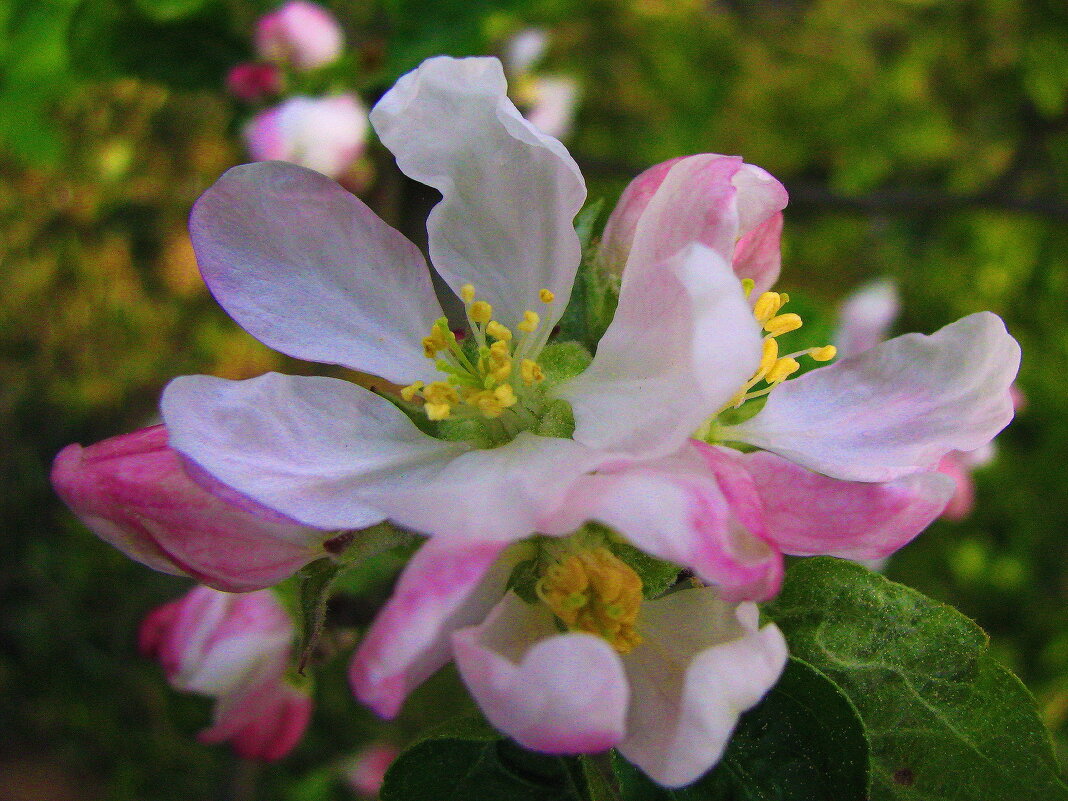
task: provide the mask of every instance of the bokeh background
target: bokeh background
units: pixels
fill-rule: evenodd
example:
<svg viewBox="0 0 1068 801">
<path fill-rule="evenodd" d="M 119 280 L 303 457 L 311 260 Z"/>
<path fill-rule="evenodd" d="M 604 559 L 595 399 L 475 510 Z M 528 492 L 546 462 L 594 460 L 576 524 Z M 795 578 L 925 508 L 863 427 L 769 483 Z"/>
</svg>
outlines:
<svg viewBox="0 0 1068 801">
<path fill-rule="evenodd" d="M 586 174 L 591 196 L 613 203 L 628 179 L 654 162 L 697 151 L 739 154 L 784 180 L 789 190 L 781 286 L 801 301 L 809 328 L 826 341 L 843 298 L 871 277 L 892 277 L 901 288 L 904 309 L 895 331 L 931 332 L 967 313 L 989 308 L 1003 316 L 1025 351 L 1019 382 L 1028 404 L 998 440 L 997 462 L 976 474 L 978 504 L 963 522 L 940 521 L 890 562 L 889 575 L 964 611 L 990 632 L 994 653 L 1029 685 L 1064 757 L 1068 752 L 1068 228 L 1068 6 L 1054 0 L 539 0 L 500 3 L 487 0 L 340 0 L 328 4 L 344 25 L 349 48 L 340 76 L 369 102 L 426 55 L 500 54 L 510 36 L 532 25 L 547 31 L 549 46 L 538 68 L 577 80 L 582 96 L 567 144 Z M 313 730 L 290 759 L 268 767 L 240 763 L 225 748 L 200 746 L 192 737 L 210 718 L 210 701 L 171 693 L 156 665 L 136 655 L 136 627 L 146 611 L 186 590 L 188 582 L 145 570 L 91 536 L 53 497 L 46 478 L 53 455 L 69 441 L 87 443 L 146 424 L 169 377 L 195 371 L 242 379 L 272 369 L 302 371 L 245 335 L 215 306 L 200 280 L 184 226 L 191 203 L 227 167 L 246 160 L 238 130 L 249 111 L 224 92 L 226 70 L 250 56 L 250 26 L 272 4 L 258 0 L 0 0 L 0 722 L 0 799 L 275 799 L 313 801 L 356 797 L 340 778 L 349 758 L 371 739 L 399 742 L 456 705 L 455 678 L 445 674 L 416 698 L 401 722 L 382 728 L 347 695 L 342 652 L 322 658 Z M 428 198 L 399 178 L 378 144 L 370 142 L 357 181 L 365 198 L 400 229 L 418 234 Z M 357 629 L 367 610 L 358 603 L 340 616 Z M 367 608 L 385 586 L 368 588 Z"/>
</svg>

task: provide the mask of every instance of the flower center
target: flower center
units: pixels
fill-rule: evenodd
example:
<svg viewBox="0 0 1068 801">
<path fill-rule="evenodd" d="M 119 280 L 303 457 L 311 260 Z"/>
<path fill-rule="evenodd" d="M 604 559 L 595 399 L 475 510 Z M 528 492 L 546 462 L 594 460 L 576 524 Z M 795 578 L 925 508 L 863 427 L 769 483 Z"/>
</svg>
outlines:
<svg viewBox="0 0 1068 801">
<path fill-rule="evenodd" d="M 493 318 L 493 308 L 488 302 L 476 299 L 474 285 L 466 284 L 460 290 L 475 348 L 464 348 L 449 327 L 446 318 L 438 319 L 422 342 L 425 354 L 447 378 L 427 384 L 418 381 L 403 388 L 401 395 L 406 402 L 420 402 L 428 419 L 435 421 L 458 419 L 499 420 L 509 433 L 531 427 L 536 421 L 537 404 L 536 389 L 546 376 L 536 359 L 548 340 L 548 326 L 542 328 L 540 314 L 527 310 L 517 328 L 519 335 Z M 540 301 L 549 306 L 554 300 L 554 294 L 546 288 L 539 292 Z"/>
<path fill-rule="evenodd" d="M 627 653 L 643 641 L 635 627 L 642 599 L 642 581 L 635 571 L 604 547 L 577 551 L 548 566 L 535 585 L 537 595 L 567 628 L 603 637 L 620 653 Z"/>
</svg>

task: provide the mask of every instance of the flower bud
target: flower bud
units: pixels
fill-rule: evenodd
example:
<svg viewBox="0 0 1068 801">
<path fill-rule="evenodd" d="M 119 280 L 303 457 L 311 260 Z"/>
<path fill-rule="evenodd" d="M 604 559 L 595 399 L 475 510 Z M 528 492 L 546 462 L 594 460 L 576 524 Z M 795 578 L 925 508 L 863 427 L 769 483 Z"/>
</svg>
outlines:
<svg viewBox="0 0 1068 801">
<path fill-rule="evenodd" d="M 282 87 L 282 76 L 278 67 L 272 64 L 250 63 L 242 63 L 233 67 L 227 75 L 227 89 L 233 96 L 248 102 L 254 102 L 279 93 Z"/>
<path fill-rule="evenodd" d="M 344 42 L 341 28 L 331 13 L 317 4 L 303 0 L 291 0 L 274 11 L 263 16 L 257 22 L 254 37 L 256 52 L 262 59 L 282 64 L 290 64 L 295 70 L 306 71 L 325 66 L 337 60 L 341 54 Z"/>
<path fill-rule="evenodd" d="M 62 449 L 54 461 L 51 479 L 58 495 L 95 534 L 132 558 L 162 572 L 187 575 L 218 589 L 247 592 L 280 582 L 323 553 L 321 545 L 327 533 L 299 524 L 213 480 L 169 447 L 166 427 L 159 425 L 108 439 L 85 448 L 75 444 Z"/>
<path fill-rule="evenodd" d="M 366 748 L 357 755 L 346 772 L 347 783 L 359 795 L 377 799 L 384 780 L 385 774 L 391 764 L 399 754 L 399 750 L 395 746 L 385 743 L 375 743 Z"/>
<path fill-rule="evenodd" d="M 354 95 L 347 94 L 321 98 L 294 97 L 255 116 L 244 128 L 243 135 L 250 154 L 256 161 L 286 161 L 318 171 L 330 177 L 338 177 L 352 165 L 363 151 L 368 125 L 367 111 Z"/>
</svg>

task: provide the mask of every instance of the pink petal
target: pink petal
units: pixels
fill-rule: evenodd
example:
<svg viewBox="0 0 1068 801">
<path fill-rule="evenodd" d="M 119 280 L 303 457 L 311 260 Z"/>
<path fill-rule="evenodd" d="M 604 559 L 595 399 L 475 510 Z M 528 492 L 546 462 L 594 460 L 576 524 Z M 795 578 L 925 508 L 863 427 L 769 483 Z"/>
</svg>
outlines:
<svg viewBox="0 0 1068 801">
<path fill-rule="evenodd" d="M 589 368 L 555 392 L 572 404 L 576 422 L 575 439 L 592 448 L 623 451 L 646 459 L 676 451 L 707 418 L 719 410 L 754 372 L 761 354 L 761 335 L 739 282 L 721 256 L 699 244 L 658 261 L 645 259 L 647 239 L 640 238 L 624 275 L 620 304 Z M 658 196 L 646 217 L 662 208 Z M 663 186 L 670 191 L 671 178 Z"/>
<path fill-rule="evenodd" d="M 763 293 L 770 290 L 777 280 L 781 269 L 781 237 L 783 225 L 783 216 L 781 212 L 773 215 L 765 221 L 742 236 L 737 243 L 733 264 L 733 270 L 740 279 L 749 279 L 754 281 L 754 286 L 750 294 L 750 299 L 755 301 Z"/>
<path fill-rule="evenodd" d="M 265 163 L 237 166 L 226 173 L 195 203 L 189 229 L 201 271 L 215 298 L 242 327 L 264 343 L 297 358 L 338 364 L 405 384 L 418 379 L 434 380 L 436 373 L 423 354 L 421 341 L 441 312 L 431 288 L 429 273 L 421 253 L 400 234 L 386 225 L 360 201 L 323 175 L 291 164 Z"/>
<path fill-rule="evenodd" d="M 839 327 L 834 340 L 840 359 L 860 353 L 883 343 L 900 312 L 900 297 L 896 286 L 892 281 L 884 279 L 867 284 L 854 292 L 847 298 L 840 312 Z"/>
<path fill-rule="evenodd" d="M 453 630 L 481 620 L 501 596 L 511 572 L 521 555 L 500 557 L 504 546 L 500 544 L 477 544 L 458 547 L 433 538 L 423 545 L 405 568 L 389 601 L 382 609 L 357 649 L 350 667 L 349 676 L 355 696 L 384 718 L 395 717 L 408 694 L 449 660 L 448 636 Z"/>
<path fill-rule="evenodd" d="M 694 781 L 720 760 L 741 713 L 756 705 L 777 681 L 789 656 L 784 638 L 773 623 L 758 629 L 758 611 L 752 603 L 736 607 L 723 603 L 711 588 L 681 590 L 643 605 L 639 631 L 647 641 L 622 657 L 631 689 L 631 705 L 627 721 L 627 739 L 617 747 L 620 753 L 662 785 L 676 788 Z"/>
<path fill-rule="evenodd" d="M 203 743 L 214 744 L 229 740 L 236 753 L 244 759 L 275 761 L 289 754 L 301 739 L 310 721 L 313 703 L 308 694 L 290 685 L 279 675 L 267 674 L 239 692 L 224 697 L 217 703 L 213 725 L 199 733 L 198 738 Z"/>
<path fill-rule="evenodd" d="M 410 484 L 418 486 L 434 477 L 447 462 L 469 449 L 464 445 L 437 440 L 421 433 L 395 405 L 359 386 L 333 378 L 290 376 L 271 373 L 245 381 L 231 381 L 205 376 L 187 376 L 173 380 L 164 391 L 161 408 L 171 432 L 171 445 L 219 480 L 258 501 L 303 522 L 324 528 L 364 528 L 387 517 L 368 498 Z"/>
<path fill-rule="evenodd" d="M 545 607 L 528 605 L 512 593 L 507 593 L 482 624 L 456 631 L 452 636 L 454 658 L 461 675 L 489 722 L 521 745 L 531 750 L 559 754 L 575 754 L 605 751 L 622 740 L 629 692 L 619 656 L 605 640 L 585 633 L 558 634 L 551 614 Z"/>
<path fill-rule="evenodd" d="M 911 540 L 939 516 L 953 492 L 953 482 L 938 472 L 917 473 L 893 481 L 874 483 L 843 481 L 815 473 L 766 451 L 735 456 L 753 478 L 762 498 L 769 540 L 784 553 L 798 556 L 829 555 L 858 560 L 885 558 Z"/>
<path fill-rule="evenodd" d="M 545 521 L 541 530 L 548 534 L 568 533 L 591 518 L 612 527 L 637 547 L 651 555 L 692 569 L 700 577 L 719 586 L 722 598 L 763 600 L 774 596 L 782 582 L 782 556 L 763 540 L 763 523 L 750 479 L 742 475 L 738 480 L 750 482 L 747 490 L 732 482 L 730 501 L 710 471 L 690 450 L 681 455 L 631 466 L 614 472 L 603 470 L 578 480 L 554 517 Z"/>
<path fill-rule="evenodd" d="M 300 524 L 237 494 L 227 486 L 214 493 L 192 479 L 181 456 L 168 446 L 168 433 L 164 426 L 155 426 L 88 446 L 70 445 L 57 455 L 52 472 L 52 481 L 57 493 L 80 519 L 101 538 L 134 559 L 163 572 L 185 574 L 220 590 L 243 591 L 274 585 L 322 554 L 321 544 L 329 533 Z"/>
<path fill-rule="evenodd" d="M 975 505 L 975 489 L 971 474 L 971 469 L 961 457 L 962 455 L 955 452 L 943 457 L 938 466 L 938 472 L 952 480 L 953 484 L 952 494 L 942 513 L 943 518 L 953 521 L 959 521 L 969 517 Z"/>
<path fill-rule="evenodd" d="M 985 311 L 965 317 L 930 336 L 911 334 L 892 339 L 884 344 L 778 385 L 759 414 L 737 426 L 721 429 L 722 440 L 749 443 L 831 477 L 859 481 L 888 481 L 911 473 L 932 469 L 947 452 L 975 450 L 989 441 L 1012 419 L 1013 411 L 1009 389 L 1019 367 L 1020 349 L 997 316 Z"/>
<path fill-rule="evenodd" d="M 357 95 L 344 94 L 316 98 L 300 96 L 289 97 L 277 107 L 265 110 L 252 118 L 242 131 L 250 155 L 257 161 L 281 160 L 314 170 L 332 178 L 343 175 L 363 152 L 368 128 L 367 112 Z M 377 220 L 371 226 L 381 225 Z"/>
<path fill-rule="evenodd" d="M 372 124 L 406 176 L 439 190 L 444 197 L 428 218 L 429 250 L 436 269 L 457 294 L 464 283 L 474 283 L 479 298 L 492 303 L 496 318 L 509 327 L 518 323 L 529 308 L 542 315 L 543 326 L 552 326 L 565 309 L 580 258 L 580 245 L 572 223 L 586 196 L 579 169 L 563 146 L 524 119 L 506 96 L 506 84 L 499 61 L 488 58 L 454 59 L 440 56 L 423 62 L 417 69 L 400 78 L 370 113 Z M 537 301 L 541 288 L 549 288 L 557 298 L 549 308 Z"/>
<path fill-rule="evenodd" d="M 337 21 L 328 10 L 307 0 L 290 0 L 279 8 L 261 17 L 256 23 L 254 40 L 258 57 L 268 60 L 291 64 L 297 71 L 306 71 L 325 66 L 337 60 L 341 56 L 344 44 L 343 33 Z"/>
</svg>

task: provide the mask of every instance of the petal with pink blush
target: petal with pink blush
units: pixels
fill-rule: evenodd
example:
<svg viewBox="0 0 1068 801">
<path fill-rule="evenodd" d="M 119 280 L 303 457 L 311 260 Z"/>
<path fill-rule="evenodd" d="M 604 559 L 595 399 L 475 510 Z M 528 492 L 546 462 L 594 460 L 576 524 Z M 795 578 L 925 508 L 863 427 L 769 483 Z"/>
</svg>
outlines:
<svg viewBox="0 0 1068 801">
<path fill-rule="evenodd" d="M 762 499 L 769 540 L 784 553 L 799 556 L 828 555 L 857 560 L 878 559 L 890 555 L 922 531 L 941 514 L 954 491 L 953 482 L 940 472 L 920 472 L 893 481 L 872 483 L 845 481 L 818 474 L 768 452 L 758 452 L 736 457 L 753 479 Z"/>
<path fill-rule="evenodd" d="M 213 744 L 229 741 L 237 754 L 244 759 L 275 761 L 290 753 L 302 737 L 311 719 L 312 700 L 307 693 L 287 684 L 280 672 L 269 671 L 238 692 L 221 697 L 216 704 L 213 725 L 199 733 L 198 738 L 202 743 Z"/>
<path fill-rule="evenodd" d="M 433 538 L 425 543 L 406 566 L 390 599 L 380 612 L 356 651 L 349 670 L 349 679 L 356 697 L 383 717 L 392 718 L 398 713 L 407 695 L 449 660 L 449 635 L 453 630 L 479 622 L 500 598 L 513 568 L 525 555 L 517 549 L 502 555 L 504 545 L 484 543 L 460 547 Z"/>
<path fill-rule="evenodd" d="M 199 267 L 213 295 L 239 325 L 265 344 L 297 358 L 341 365 L 406 384 L 418 379 L 434 380 L 435 373 L 422 351 L 421 341 L 441 312 L 431 287 L 429 271 L 418 249 L 374 214 L 361 201 L 321 174 L 290 164 L 273 162 L 236 166 L 224 174 L 195 204 L 190 221 L 190 232 Z"/>
<path fill-rule="evenodd" d="M 637 547 L 651 555 L 691 568 L 700 578 L 719 586 L 721 598 L 763 600 L 774 596 L 782 581 L 782 560 L 780 554 L 761 539 L 762 530 L 750 531 L 743 526 L 742 518 L 755 526 L 762 524 L 749 499 L 737 515 L 716 480 L 696 457 L 691 454 L 630 466 L 614 472 L 601 471 L 578 480 L 555 516 L 545 521 L 541 531 L 551 534 L 568 534 L 587 520 L 596 520 L 617 530 Z"/>
<path fill-rule="evenodd" d="M 900 312 L 900 296 L 896 286 L 891 280 L 879 280 L 867 284 L 852 293 L 843 304 L 839 317 L 839 326 L 834 339 L 840 359 L 861 353 L 883 342 Z"/>
<path fill-rule="evenodd" d="M 400 78 L 372 110 L 371 122 L 384 144 L 395 154 L 399 168 L 408 176 L 441 192 L 444 199 L 432 210 L 427 223 L 431 261 L 456 294 L 468 281 L 475 285 L 479 299 L 492 303 L 495 318 L 510 327 L 520 322 L 528 308 L 540 313 L 545 326 L 552 326 L 565 309 L 580 258 L 580 244 L 572 223 L 584 200 L 586 191 L 579 169 L 564 147 L 523 118 L 506 95 L 505 76 L 497 59 L 436 57 L 423 62 L 417 69 Z M 537 301 L 543 287 L 556 295 L 555 303 L 547 308 Z"/>
<path fill-rule="evenodd" d="M 783 225 L 783 214 L 777 213 L 742 236 L 737 243 L 733 263 L 733 269 L 738 278 L 751 280 L 755 283 L 749 297 L 755 301 L 763 293 L 770 290 L 778 278 L 781 268 L 781 237 Z"/>
<path fill-rule="evenodd" d="M 186 376 L 173 380 L 164 391 L 161 409 L 171 433 L 171 445 L 222 482 L 257 501 L 305 523 L 323 528 L 364 528 L 387 517 L 367 498 L 376 491 L 385 494 L 408 483 L 419 485 L 433 478 L 447 462 L 470 449 L 465 445 L 433 439 L 422 432 L 392 403 L 362 387 L 333 378 L 268 374 L 243 382 L 204 376 Z"/>
<path fill-rule="evenodd" d="M 946 455 L 939 463 L 938 468 L 939 474 L 946 476 L 953 482 L 953 489 L 952 494 L 942 513 L 945 519 L 953 521 L 961 521 L 970 515 L 975 505 L 975 491 L 974 482 L 971 476 L 971 468 L 963 458 L 968 455 L 955 452 Z"/>
<path fill-rule="evenodd" d="M 741 714 L 758 703 L 779 678 L 788 658 L 786 641 L 773 623 L 758 629 L 758 613 L 754 604 L 730 605 L 719 599 L 712 588 L 685 589 L 644 604 L 638 630 L 647 641 L 622 657 L 632 694 L 627 723 L 627 738 L 617 747 L 620 753 L 663 786 L 678 787 L 694 782 L 720 759 Z"/>
<path fill-rule="evenodd" d="M 592 448 L 621 451 L 638 457 L 653 458 L 676 451 L 708 417 L 720 409 L 754 372 L 761 356 L 761 335 L 748 302 L 728 263 L 714 251 L 696 244 L 656 262 L 643 258 L 656 248 L 640 235 L 624 276 L 619 306 L 589 368 L 555 392 L 571 403 L 576 420 L 575 439 Z M 645 216 L 655 213 L 660 195 Z M 661 190 L 670 188 L 670 176 Z"/>
<path fill-rule="evenodd" d="M 619 656 L 605 640 L 585 633 L 558 633 L 547 608 L 527 604 L 509 591 L 482 624 L 457 631 L 452 636 L 453 655 L 461 676 L 489 722 L 521 745 L 532 750 L 558 754 L 577 754 L 604 751 L 623 740 L 629 691 Z"/>
<path fill-rule="evenodd" d="M 781 384 L 772 391 L 763 410 L 746 422 L 719 430 L 723 440 L 748 443 L 835 478 L 858 481 L 887 481 L 915 472 L 933 469 L 947 452 L 974 450 L 989 441 L 1012 419 L 1013 409 L 1009 389 L 1019 367 L 1020 348 L 996 315 L 984 312 L 967 316 L 930 336 L 911 333 Z"/>
</svg>

